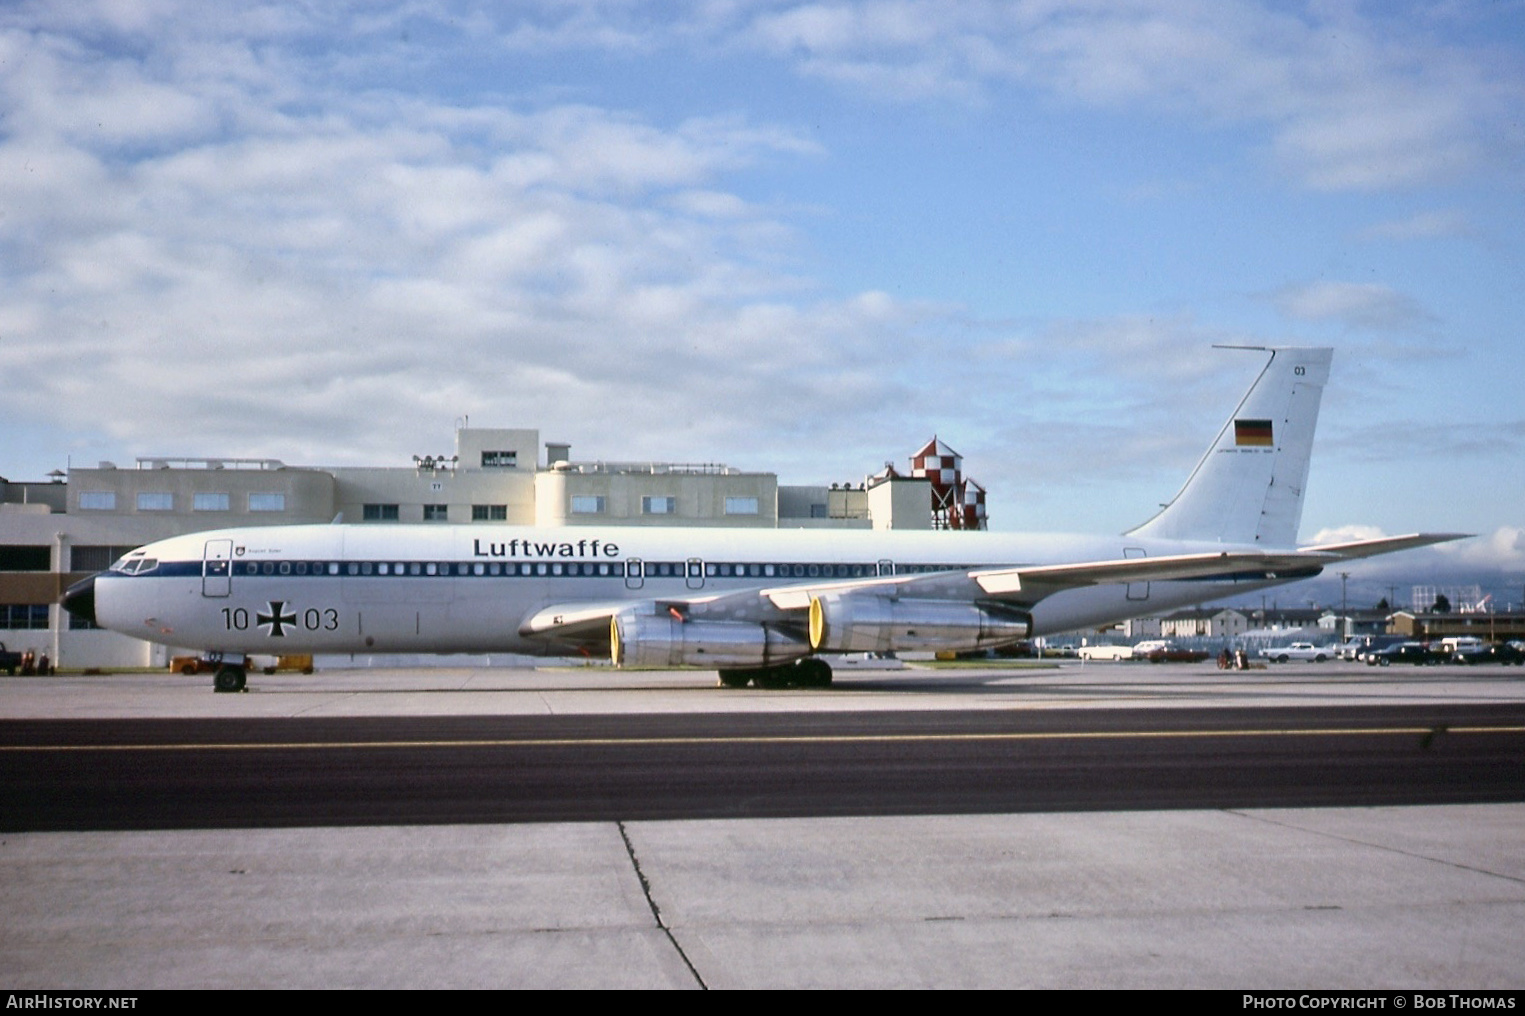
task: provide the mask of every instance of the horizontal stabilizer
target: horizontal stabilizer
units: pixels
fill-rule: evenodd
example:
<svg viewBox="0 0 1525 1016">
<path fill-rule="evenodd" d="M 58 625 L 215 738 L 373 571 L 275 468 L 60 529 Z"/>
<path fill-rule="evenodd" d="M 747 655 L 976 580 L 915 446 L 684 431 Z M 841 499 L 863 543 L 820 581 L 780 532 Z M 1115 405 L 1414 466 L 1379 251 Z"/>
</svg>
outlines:
<svg viewBox="0 0 1525 1016">
<path fill-rule="evenodd" d="M 1343 559 L 1357 559 L 1463 539 L 1471 538 L 1474 534 L 1443 533 L 1419 534 L 1387 537 L 1333 544 L 1326 544 L 1302 548 L 1303 552 L 1334 555 Z"/>
</svg>

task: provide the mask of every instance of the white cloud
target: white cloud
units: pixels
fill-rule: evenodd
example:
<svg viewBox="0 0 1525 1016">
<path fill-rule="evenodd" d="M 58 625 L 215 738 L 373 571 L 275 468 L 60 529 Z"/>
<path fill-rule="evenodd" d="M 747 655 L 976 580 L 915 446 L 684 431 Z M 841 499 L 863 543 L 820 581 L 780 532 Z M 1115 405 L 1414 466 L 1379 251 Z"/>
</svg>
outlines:
<svg viewBox="0 0 1525 1016">
<path fill-rule="evenodd" d="M 744 38 L 806 73 L 847 83 L 882 98 L 919 99 L 930 97 L 986 99 L 1008 84 L 1038 87 L 1065 101 L 1126 109 L 1161 110 L 1219 126 L 1246 125 L 1266 130 L 1276 160 L 1312 187 L 1330 189 L 1379 189 L 1447 178 L 1476 166 L 1507 129 L 1525 87 L 1517 65 L 1504 58 L 1438 43 L 1431 32 L 1415 30 L 1401 15 L 1368 17 L 1328 6 L 1301 14 L 1255 3 L 1191 0 L 996 3 L 985 0 L 930 2 L 846 2 L 769 5 L 751 19 Z"/>
<path fill-rule="evenodd" d="M 55 20 L 47 33 L 6 32 L 4 44 L 47 72 L 0 89 L 9 132 L 0 142 L 0 207 L 7 209 L 0 364 L 8 380 L 5 413 L 106 435 L 132 453 L 249 454 L 332 462 L 383 461 L 466 412 L 478 421 L 547 426 L 574 440 L 601 433 L 620 454 L 678 454 L 702 440 L 721 447 L 766 443 L 748 429 L 788 427 L 827 391 L 882 395 L 885 383 L 856 378 L 859 351 L 873 339 L 894 345 L 914 316 L 881 296 L 800 302 L 804 284 L 784 271 L 792 230 L 723 188 L 725 175 L 768 158 L 810 157 L 817 149 L 790 131 L 732 116 L 693 118 L 665 127 L 629 113 L 569 104 L 527 110 L 504 103 L 450 104 L 414 94 L 351 93 L 322 81 L 323 62 L 304 61 L 282 42 L 290 23 L 247 41 L 260 61 L 229 60 L 223 72 L 205 54 L 226 44 L 206 25 L 127 11 L 117 20 L 153 38 L 109 38 Z M 739 421 L 714 433 L 692 432 L 719 404 Z M 89 130 L 81 116 L 114 121 L 116 130 Z M 289 102 L 291 78 L 299 79 L 302 102 Z"/>
<path fill-rule="evenodd" d="M 1305 541 L 1307 545 L 1324 545 L 1346 543 L 1384 538 L 1387 534 L 1378 527 L 1362 524 L 1348 524 L 1342 526 L 1320 529 L 1309 539 Z"/>
<path fill-rule="evenodd" d="M 1387 555 L 1357 560 L 1326 569 L 1320 581 L 1326 601 L 1338 602 L 1341 587 L 1337 577 L 1343 572 L 1350 575 L 1348 590 L 1351 604 L 1374 602 L 1378 597 L 1390 597 L 1395 605 L 1407 605 L 1411 586 L 1418 584 L 1476 586 L 1493 595 L 1496 606 L 1517 602 L 1525 577 L 1525 528 L 1505 525 L 1475 537 Z M 1353 525 L 1323 530 L 1306 542 L 1312 544 L 1379 537 L 1386 534 L 1371 526 Z"/>
<path fill-rule="evenodd" d="M 1290 318 L 1306 321 L 1334 321 L 1352 329 L 1395 331 L 1413 331 L 1429 325 L 1435 319 L 1417 301 L 1384 285 L 1371 283 L 1317 282 L 1284 287 L 1270 296 L 1279 311 Z"/>
<path fill-rule="evenodd" d="M 1477 232 L 1467 215 L 1463 212 L 1452 210 L 1420 212 L 1405 218 L 1378 222 L 1358 233 L 1359 239 L 1397 241 L 1420 240 L 1454 237 L 1471 237 Z"/>
<path fill-rule="evenodd" d="M 1482 534 L 1473 539 L 1439 547 L 1437 551 L 1455 561 L 1458 565 L 1480 569 L 1515 572 L 1525 571 L 1525 527 L 1515 526 L 1501 526 L 1490 533 Z"/>
</svg>

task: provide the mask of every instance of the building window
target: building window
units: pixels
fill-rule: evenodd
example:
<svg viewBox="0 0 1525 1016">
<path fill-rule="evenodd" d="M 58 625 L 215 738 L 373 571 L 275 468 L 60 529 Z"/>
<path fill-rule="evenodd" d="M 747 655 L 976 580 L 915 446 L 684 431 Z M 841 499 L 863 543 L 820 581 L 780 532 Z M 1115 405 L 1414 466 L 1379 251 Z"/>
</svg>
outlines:
<svg viewBox="0 0 1525 1016">
<path fill-rule="evenodd" d="M 484 450 L 481 455 L 482 468 L 517 468 L 517 451 L 511 450 L 500 450 L 492 451 Z"/>
<path fill-rule="evenodd" d="M 0 545 L 0 572 L 46 572 L 50 570 L 50 548 L 46 545 Z"/>
<path fill-rule="evenodd" d="M 109 491 L 84 491 L 79 495 L 79 506 L 81 510 L 116 510 L 116 493 Z"/>
<path fill-rule="evenodd" d="M 48 630 L 48 604 L 13 604 L 11 605 L 0 605 L 0 629 L 15 630 Z"/>
<path fill-rule="evenodd" d="M 362 517 L 364 521 L 373 521 L 382 522 L 399 520 L 399 506 L 395 504 L 365 504 L 363 508 Z"/>
<path fill-rule="evenodd" d="M 136 547 L 129 545 L 77 545 L 72 547 L 70 553 L 71 559 L 70 570 L 77 572 L 95 572 L 107 570 L 115 560 L 124 556 Z"/>
<path fill-rule="evenodd" d="M 283 512 L 286 507 L 284 493 L 249 493 L 248 498 L 249 512 Z"/>
<path fill-rule="evenodd" d="M 194 493 L 193 502 L 193 510 L 198 511 L 230 511 L 230 497 L 229 493 L 205 492 Z"/>
<path fill-rule="evenodd" d="M 146 491 L 136 494 L 136 503 L 138 511 L 172 511 L 174 507 L 173 493 L 168 492 Z"/>
<path fill-rule="evenodd" d="M 472 518 L 473 522 L 484 521 L 507 521 L 507 509 L 506 505 L 472 505 Z"/>
<path fill-rule="evenodd" d="M 658 515 L 675 514 L 677 510 L 676 498 L 672 496 L 644 496 L 642 500 L 642 513 L 649 515 Z"/>
<path fill-rule="evenodd" d="M 605 510 L 605 500 L 604 496 L 578 495 L 570 497 L 570 509 L 573 514 L 602 514 Z M 643 500 L 643 509 L 644 502 L 652 500 L 648 498 Z"/>
<path fill-rule="evenodd" d="M 425 504 L 423 507 L 423 520 L 426 522 L 444 522 L 448 521 L 448 505 L 444 504 Z"/>
<path fill-rule="evenodd" d="M 759 499 L 755 497 L 725 497 L 724 514 L 731 515 L 757 515 L 759 511 Z"/>
<path fill-rule="evenodd" d="M 812 503 L 810 506 L 810 518 L 815 519 L 824 519 L 828 517 L 828 505 L 823 503 Z"/>
</svg>

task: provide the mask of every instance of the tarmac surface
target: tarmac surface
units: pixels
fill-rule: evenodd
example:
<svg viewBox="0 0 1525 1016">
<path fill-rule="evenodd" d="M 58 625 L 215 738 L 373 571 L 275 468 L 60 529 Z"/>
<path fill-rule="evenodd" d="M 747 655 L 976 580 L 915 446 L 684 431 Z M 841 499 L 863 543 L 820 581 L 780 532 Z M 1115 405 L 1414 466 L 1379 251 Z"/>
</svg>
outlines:
<svg viewBox="0 0 1525 1016">
<path fill-rule="evenodd" d="M 756 818 L 608 819 L 568 822 L 401 823 L 267 828 L 233 817 L 212 828 L 0 833 L 0 981 L 10 986 L 127 990 L 172 987 L 1187 987 L 1243 989 L 1519 990 L 1525 975 L 1525 762 L 1508 742 L 1489 764 L 1507 803 L 1385 807 L 1237 807 Z M 888 724 L 912 712 L 975 714 L 1029 724 L 1087 713 L 1112 726 L 1170 711 L 1258 712 L 1433 717 L 1484 707 L 1505 716 L 1525 703 L 1525 671 L 1518 668 L 1387 668 L 1296 664 L 1232 675 L 1205 666 L 1069 665 L 1045 670 L 841 671 L 832 690 L 722 690 L 703 672 L 616 673 L 602 668 L 376 670 L 251 677 L 248 694 L 213 695 L 208 678 L 153 675 L 0 680 L 0 750 L 23 750 L 20 720 L 66 720 L 93 731 L 171 719 L 238 721 L 586 718 L 586 722 L 696 724 L 803 716 L 817 727 Z M 99 754 L 75 753 L 83 781 L 119 765 Z M 753 791 L 744 765 L 728 774 L 738 800 Z M 1316 766 L 1304 779 L 1310 799 L 1320 792 Z M 277 784 L 300 796 L 310 784 Z M 1211 770 L 1211 756 L 1185 764 Z"/>
</svg>

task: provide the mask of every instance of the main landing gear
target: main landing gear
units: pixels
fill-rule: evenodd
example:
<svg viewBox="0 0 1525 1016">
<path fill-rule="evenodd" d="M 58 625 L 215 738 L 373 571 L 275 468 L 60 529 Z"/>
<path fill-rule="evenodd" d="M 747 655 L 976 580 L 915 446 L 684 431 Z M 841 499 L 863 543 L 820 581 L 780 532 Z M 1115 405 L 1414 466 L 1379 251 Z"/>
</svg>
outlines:
<svg viewBox="0 0 1525 1016">
<path fill-rule="evenodd" d="M 833 677 L 831 667 L 823 660 L 813 657 L 778 666 L 757 668 L 719 669 L 719 685 L 729 688 L 743 688 L 749 684 L 762 689 L 778 689 L 791 687 L 812 688 L 822 688 L 830 686 Z"/>
<path fill-rule="evenodd" d="M 242 666 L 224 663 L 218 666 L 214 674 L 214 690 L 219 693 L 226 692 L 240 692 L 245 690 L 247 673 L 246 668 Z"/>
</svg>

